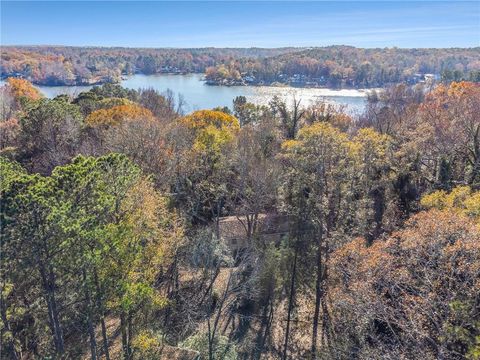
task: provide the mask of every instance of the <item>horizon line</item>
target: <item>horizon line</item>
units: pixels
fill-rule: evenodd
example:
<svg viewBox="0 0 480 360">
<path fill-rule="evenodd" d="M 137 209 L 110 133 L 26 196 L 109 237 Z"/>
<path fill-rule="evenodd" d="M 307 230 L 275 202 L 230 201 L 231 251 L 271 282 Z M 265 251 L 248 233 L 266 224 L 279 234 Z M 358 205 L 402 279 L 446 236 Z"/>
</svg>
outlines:
<svg viewBox="0 0 480 360">
<path fill-rule="evenodd" d="M 408 47 L 396 46 L 374 47 L 360 47 L 352 45 L 342 44 L 323 45 L 321 46 L 317 45 L 305 46 L 285 46 L 269 47 L 253 46 L 247 47 L 243 46 L 206 46 L 186 47 L 164 46 L 153 47 L 137 46 L 139 47 L 131 46 L 99 45 L 76 45 L 54 44 L 0 44 L 0 47 L 58 47 L 81 48 L 92 48 L 115 49 L 150 49 L 154 50 L 165 49 L 183 50 L 196 49 L 266 49 L 270 50 L 281 49 L 300 49 L 304 50 L 309 49 L 316 49 L 334 47 L 346 47 L 360 49 L 440 49 L 480 49 L 480 45 L 463 47 L 459 46 L 455 47 Z"/>
</svg>

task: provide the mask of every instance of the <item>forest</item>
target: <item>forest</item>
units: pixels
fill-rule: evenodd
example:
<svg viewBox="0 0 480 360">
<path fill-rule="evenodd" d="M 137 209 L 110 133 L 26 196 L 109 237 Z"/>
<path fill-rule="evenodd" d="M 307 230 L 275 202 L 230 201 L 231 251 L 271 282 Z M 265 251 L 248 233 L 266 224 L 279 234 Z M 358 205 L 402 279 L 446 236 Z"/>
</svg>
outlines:
<svg viewBox="0 0 480 360">
<path fill-rule="evenodd" d="M 209 48 L 187 49 L 148 49 L 51 46 L 3 46 L 1 56 L 0 77 L 5 78 L 10 76 L 21 77 L 39 85 L 86 85 L 119 82 L 123 76 L 139 73 L 145 74 L 168 73 L 180 74 L 191 73 L 204 73 L 208 85 L 285 85 L 301 87 L 363 88 L 374 88 L 406 82 L 415 84 L 429 76 L 449 82 L 454 81 L 480 81 L 480 48 L 410 49 L 390 48 L 365 49 L 348 46 L 337 46 L 306 48 Z"/>
<path fill-rule="evenodd" d="M 449 82 L 467 80 L 480 82 L 480 48 L 462 49 L 405 49 L 395 48 L 373 49 L 364 49 L 347 46 L 330 46 L 321 48 L 310 48 L 295 52 L 289 52 L 275 56 L 253 59 L 241 58 L 206 69 L 206 78 L 216 84 L 231 83 L 235 85 L 247 83 L 252 84 L 283 84 L 300 87 L 361 88 L 370 88 L 381 87 L 406 82 L 412 84 L 425 80 L 425 76 Z"/>
<path fill-rule="evenodd" d="M 9 78 L 1 88 L 0 201 L 1 242 L 0 265 L 1 290 L 0 317 L 1 359 L 189 359 L 193 360 L 276 359 L 480 359 L 480 84 L 465 80 L 433 86 L 398 84 L 370 93 L 364 114 L 353 117 L 343 107 L 322 102 L 306 105 L 299 99 L 272 98 L 268 105 L 254 105 L 241 96 L 233 99 L 232 108 L 201 109 L 187 114 L 175 96 L 150 89 L 129 90 L 115 84 L 104 84 L 74 97 L 64 95 L 47 99 L 26 79 Z M 120 49 L 22 48 L 2 52 L 2 75 L 18 72 L 35 82 L 42 82 L 57 71 L 69 70 L 73 80 L 83 68 L 86 78 L 102 75 L 109 68 L 119 72 L 137 71 L 140 51 Z M 389 51 L 405 53 L 405 63 L 399 63 L 400 73 L 423 63 L 417 71 L 436 72 L 459 61 L 463 70 L 477 67 L 471 49 L 453 59 L 447 49 L 414 53 L 404 50 L 384 50 L 378 62 L 388 64 Z M 341 51 L 355 52 L 362 57 L 376 56 L 374 51 L 335 48 L 324 51 L 315 49 L 278 54 L 258 49 L 256 61 L 269 70 L 273 63 L 263 58 L 266 53 L 293 70 L 305 59 L 304 73 L 315 77 L 319 68 L 309 60 L 339 61 Z M 155 60 L 164 56 L 187 71 L 202 71 L 224 57 L 244 56 L 244 50 L 211 50 L 195 52 L 146 50 Z M 346 60 L 334 66 L 348 67 Z"/>
<path fill-rule="evenodd" d="M 1 77 L 20 76 L 36 84 L 45 85 L 72 85 L 114 83 L 119 81 L 122 75 L 126 75 L 138 73 L 146 74 L 165 73 L 202 73 L 209 67 L 239 58 L 247 57 L 251 59 L 277 55 L 296 50 L 293 48 L 265 49 L 256 48 L 244 49 L 224 48 L 174 49 L 150 49 L 46 46 L 22 46 L 12 47 L 2 46 L 0 74 Z"/>
</svg>

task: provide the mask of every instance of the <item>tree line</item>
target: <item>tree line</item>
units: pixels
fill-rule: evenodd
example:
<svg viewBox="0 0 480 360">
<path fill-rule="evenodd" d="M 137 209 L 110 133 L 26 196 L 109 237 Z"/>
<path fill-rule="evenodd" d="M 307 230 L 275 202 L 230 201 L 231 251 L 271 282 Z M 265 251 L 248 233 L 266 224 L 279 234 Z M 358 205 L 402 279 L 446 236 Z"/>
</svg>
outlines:
<svg viewBox="0 0 480 360">
<path fill-rule="evenodd" d="M 165 73 L 205 73 L 208 83 L 230 85 L 279 83 L 307 87 L 325 86 L 337 88 L 342 87 L 381 87 L 402 82 L 415 83 L 424 79 L 425 74 L 430 74 L 446 82 L 466 80 L 476 82 L 480 81 L 479 48 L 413 49 L 386 48 L 382 49 L 365 49 L 346 46 L 334 46 L 318 48 L 284 48 L 272 49 L 250 48 L 147 49 L 44 46 L 26 47 L 10 47 L 2 47 L 1 77 L 15 76 L 24 78 L 36 84 L 47 85 L 71 85 L 96 84 L 120 81 L 122 76 L 138 73 L 146 74 Z"/>
<path fill-rule="evenodd" d="M 365 112 L 354 118 L 341 107 L 322 102 L 304 105 L 301 100 L 272 98 L 268 105 L 255 105 L 238 96 L 230 108 L 207 109 L 185 114 L 178 98 L 149 89 L 129 90 L 110 83 L 72 97 L 63 95 L 47 100 L 27 80 L 10 78 L 1 89 L 1 252 L 1 328 L 2 358 L 157 359 L 167 346 L 196 351 L 202 359 L 367 359 L 384 358 L 475 359 L 479 357 L 480 201 L 480 86 L 470 82 L 455 82 L 430 89 L 400 85 L 370 94 Z M 264 215 L 282 216 L 289 231 L 274 241 L 261 232 Z M 239 224 L 246 242 L 242 249 L 233 250 L 222 235 L 227 217 Z"/>
<path fill-rule="evenodd" d="M 404 82 L 414 84 L 422 81 L 439 80 L 447 82 L 466 80 L 476 82 L 480 80 L 479 48 L 461 49 L 401 49 L 397 48 L 365 49 L 346 46 L 332 46 L 321 48 L 310 48 L 263 58 L 242 58 L 220 64 L 206 69 L 206 79 L 217 84 L 273 84 L 278 83 L 304 87 L 325 87 L 340 88 L 344 87 L 363 88 L 383 87 Z"/>
<path fill-rule="evenodd" d="M 152 49 L 84 47 L 44 46 L 8 46 L 2 47 L 0 73 L 1 77 L 15 76 L 24 78 L 36 84 L 45 85 L 83 85 L 119 82 L 122 76 L 138 73 L 146 74 L 165 73 L 202 73 L 208 67 L 237 58 L 245 57 L 253 58 L 277 55 L 286 52 L 297 50 L 293 48 L 265 49 L 257 48 L 246 49 L 224 48 L 172 49 Z"/>
</svg>

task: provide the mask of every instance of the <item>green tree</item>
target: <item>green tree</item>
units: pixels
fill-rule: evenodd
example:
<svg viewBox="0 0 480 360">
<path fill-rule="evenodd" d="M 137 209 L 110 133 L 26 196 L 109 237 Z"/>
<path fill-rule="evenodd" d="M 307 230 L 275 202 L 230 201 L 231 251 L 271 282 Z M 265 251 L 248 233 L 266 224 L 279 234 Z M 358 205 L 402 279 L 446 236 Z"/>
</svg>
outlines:
<svg viewBox="0 0 480 360">
<path fill-rule="evenodd" d="M 64 98 L 57 98 L 52 100 L 46 99 L 42 99 L 34 103 L 20 120 L 21 129 L 19 134 L 21 150 L 21 159 L 27 168 L 43 174 L 47 174 L 51 172 L 55 166 L 67 163 L 78 151 L 83 118 L 79 110 L 78 106 L 70 103 Z"/>
<path fill-rule="evenodd" d="M 155 191 L 150 181 L 142 176 L 141 171 L 122 155 L 112 154 L 102 157 L 76 157 L 71 164 L 55 168 L 50 177 L 26 174 L 10 163 L 3 161 L 8 176 L 2 183 L 2 221 L 3 227 L 2 265 L 14 264 L 14 270 L 6 283 L 3 294 L 14 301 L 19 291 L 26 291 L 20 277 L 30 272 L 31 295 L 27 292 L 26 299 L 36 295 L 43 298 L 47 306 L 36 311 L 28 309 L 39 324 L 46 323 L 50 327 L 55 353 L 59 356 L 65 352 L 65 329 L 70 332 L 77 321 L 86 324 L 85 332 L 90 340 L 91 358 L 98 358 L 94 329 L 99 320 L 102 328 L 104 354 L 109 357 L 104 319 L 108 311 L 120 317 L 124 357 L 129 359 L 131 355 L 131 344 L 139 311 L 145 314 L 150 310 L 165 306 L 166 302 L 154 285 L 161 267 L 168 263 L 183 236 L 177 217 L 168 209 L 166 200 Z M 48 347 L 37 350 L 45 355 L 52 353 Z M 79 306 L 82 310 L 80 318 L 76 310 Z M 40 338 L 40 333 L 34 333 L 33 337 Z M 9 308 L 17 304 L 6 303 Z"/>
</svg>

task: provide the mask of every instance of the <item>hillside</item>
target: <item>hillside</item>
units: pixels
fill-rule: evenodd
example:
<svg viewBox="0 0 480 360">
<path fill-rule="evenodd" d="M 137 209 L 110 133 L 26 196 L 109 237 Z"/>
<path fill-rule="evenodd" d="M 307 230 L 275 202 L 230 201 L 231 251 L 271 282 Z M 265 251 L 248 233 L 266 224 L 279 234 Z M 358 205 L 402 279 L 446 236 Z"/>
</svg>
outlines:
<svg viewBox="0 0 480 360">
<path fill-rule="evenodd" d="M 322 86 L 335 87 L 381 87 L 402 82 L 415 83 L 425 79 L 425 75 L 448 81 L 480 81 L 480 48 L 414 49 L 385 48 L 381 49 L 365 49 L 343 46 L 334 46 L 319 48 L 283 48 L 273 49 L 249 48 L 152 49 L 114 48 L 42 46 L 2 47 L 1 77 L 15 76 L 24 78 L 36 84 L 47 85 L 67 85 L 98 84 L 108 82 L 118 82 L 122 76 L 135 73 L 151 74 L 160 73 L 205 73 L 209 83 L 218 85 L 227 84 L 233 85 L 285 83 L 294 86 L 315 87 Z"/>
</svg>

